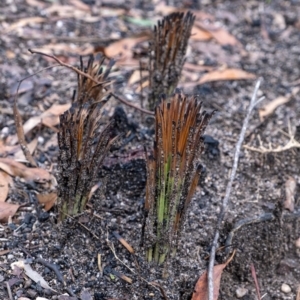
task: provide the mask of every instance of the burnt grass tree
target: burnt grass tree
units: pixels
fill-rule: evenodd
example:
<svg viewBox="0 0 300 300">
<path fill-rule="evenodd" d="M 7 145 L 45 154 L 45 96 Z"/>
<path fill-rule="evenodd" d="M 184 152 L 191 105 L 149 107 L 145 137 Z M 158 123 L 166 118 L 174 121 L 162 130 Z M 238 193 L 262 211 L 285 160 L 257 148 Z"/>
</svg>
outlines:
<svg viewBox="0 0 300 300">
<path fill-rule="evenodd" d="M 113 60 L 106 64 L 104 58 L 99 60 L 98 64 L 94 64 L 94 58 L 91 55 L 85 68 L 81 57 L 80 62 L 80 70 L 90 75 L 90 79 L 84 76 L 79 74 L 77 93 L 73 95 L 72 105 L 70 109 L 60 116 L 60 127 L 58 135 L 59 152 L 58 163 L 58 206 L 61 221 L 67 216 L 73 216 L 83 211 L 86 205 L 99 168 L 109 149 L 115 138 L 111 138 L 111 132 L 113 125 L 113 121 L 106 124 L 102 121 L 101 109 L 109 99 L 110 92 L 109 88 L 110 82 L 108 78 L 111 69 L 113 65 Z"/>
<path fill-rule="evenodd" d="M 202 104 L 198 101 L 197 97 L 189 97 L 178 93 L 169 99 L 165 99 L 156 107 L 155 114 L 155 132 L 154 151 L 153 155 L 147 156 L 147 176 L 145 208 L 145 229 L 143 240 L 144 244 L 147 249 L 147 260 L 160 265 L 164 264 L 167 258 L 175 254 L 187 210 L 197 185 L 201 170 L 199 159 L 204 146 L 203 141 L 203 134 L 212 114 L 201 110 Z"/>
<path fill-rule="evenodd" d="M 154 27 L 153 37 L 152 38 L 149 45 L 149 63 L 148 67 L 149 71 L 149 84 L 148 105 L 150 110 L 154 110 L 158 99 L 163 94 L 170 96 L 173 94 L 179 81 L 183 65 L 185 61 L 185 56 L 195 17 L 192 13 L 188 12 L 186 14 L 182 13 L 174 13 L 167 16 Z"/>
</svg>

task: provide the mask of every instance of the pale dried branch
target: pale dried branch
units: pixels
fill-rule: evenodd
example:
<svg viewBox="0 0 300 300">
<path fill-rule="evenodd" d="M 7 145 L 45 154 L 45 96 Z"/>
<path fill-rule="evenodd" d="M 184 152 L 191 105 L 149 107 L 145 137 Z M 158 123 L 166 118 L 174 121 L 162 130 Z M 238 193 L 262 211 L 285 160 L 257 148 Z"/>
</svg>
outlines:
<svg viewBox="0 0 300 300">
<path fill-rule="evenodd" d="M 287 144 L 283 146 L 279 146 L 275 148 L 272 147 L 271 142 L 268 147 L 263 146 L 260 136 L 258 136 L 259 144 L 259 148 L 253 147 L 246 145 L 242 146 L 246 149 L 252 151 L 258 152 L 263 154 L 272 153 L 276 153 L 283 152 L 290 149 L 295 148 L 300 148 L 300 141 L 299 143 L 296 139 L 295 141 L 295 136 L 291 133 L 290 126 L 289 127 L 289 132 L 288 134 L 284 132 L 282 132 L 290 138 L 290 139 Z"/>
<path fill-rule="evenodd" d="M 249 122 L 250 116 L 255 106 L 259 104 L 264 98 L 264 96 L 257 100 L 257 93 L 260 86 L 261 80 L 259 79 L 256 84 L 254 90 L 248 109 L 247 114 L 244 120 L 240 135 L 236 147 L 232 169 L 228 183 L 226 188 L 226 192 L 224 197 L 222 203 L 221 211 L 218 219 L 215 233 L 210 254 L 210 257 L 208 271 L 208 285 L 209 295 L 208 300 L 214 300 L 214 273 L 213 271 L 214 267 L 215 255 L 218 244 L 219 234 L 222 222 L 224 219 L 227 209 L 231 191 L 234 179 L 236 174 L 240 152 L 245 135 L 247 127 Z"/>
</svg>

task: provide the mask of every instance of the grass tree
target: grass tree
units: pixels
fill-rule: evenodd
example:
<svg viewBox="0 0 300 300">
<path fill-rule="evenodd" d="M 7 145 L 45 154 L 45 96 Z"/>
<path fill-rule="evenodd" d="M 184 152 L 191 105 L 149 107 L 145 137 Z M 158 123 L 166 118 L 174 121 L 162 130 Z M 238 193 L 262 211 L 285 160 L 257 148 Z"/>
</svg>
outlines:
<svg viewBox="0 0 300 300">
<path fill-rule="evenodd" d="M 196 97 L 188 97 L 178 93 L 169 99 L 165 99 L 156 107 L 155 114 L 155 134 L 154 151 L 153 155 L 147 156 L 147 178 L 145 208 L 146 217 L 145 222 L 145 232 L 144 239 L 147 249 L 147 260 L 159 264 L 163 264 L 168 256 L 176 251 L 176 247 L 181 230 L 185 219 L 186 213 L 196 188 L 201 171 L 199 160 L 203 147 L 203 140 L 202 136 L 212 114 L 207 113 L 201 110 L 202 105 Z"/>
<path fill-rule="evenodd" d="M 154 110 L 160 95 L 164 94 L 169 96 L 173 94 L 179 81 L 183 65 L 185 61 L 185 57 L 190 36 L 195 17 L 192 13 L 188 12 L 186 14 L 182 13 L 173 13 L 163 18 L 154 28 L 153 36 L 150 42 L 149 51 L 149 87 L 148 104 L 150 110 Z"/>
<path fill-rule="evenodd" d="M 59 202 L 60 219 L 64 219 L 68 215 L 73 216 L 83 211 L 86 205 L 98 171 L 114 139 L 111 138 L 111 130 L 114 122 L 104 123 L 101 112 L 103 106 L 108 101 L 110 92 L 108 76 L 113 65 L 112 61 L 105 65 L 104 58 L 98 64 L 94 64 L 94 58 L 90 57 L 86 68 L 81 60 L 80 70 L 88 74 L 89 78 L 83 75 L 78 75 L 78 87 L 77 92 L 74 96 L 72 105 L 70 109 L 60 116 L 60 127 L 58 135 L 59 152 L 58 165 L 59 174 L 58 178 Z"/>
</svg>

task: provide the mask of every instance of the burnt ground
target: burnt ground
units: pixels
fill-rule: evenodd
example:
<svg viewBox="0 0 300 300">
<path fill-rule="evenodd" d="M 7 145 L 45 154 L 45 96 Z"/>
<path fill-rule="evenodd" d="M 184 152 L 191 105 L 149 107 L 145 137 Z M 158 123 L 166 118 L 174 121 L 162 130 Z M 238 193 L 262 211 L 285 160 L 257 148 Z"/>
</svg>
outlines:
<svg viewBox="0 0 300 300">
<path fill-rule="evenodd" d="M 143 250 L 140 246 L 142 214 L 146 177 L 141 145 L 151 146 L 151 120 L 141 120 L 139 113 L 123 105 L 127 118 L 120 127 L 132 132 L 130 142 L 112 152 L 99 173 L 103 183 L 93 197 L 86 212 L 74 219 L 58 225 L 55 208 L 46 213 L 37 202 L 35 194 L 38 187 L 14 177 L 15 186 L 10 189 L 8 202 L 25 204 L 8 224 L 1 224 L 0 299 L 9 299 L 6 281 L 10 285 L 13 299 L 44 297 L 50 299 L 162 299 L 159 288 L 150 284 L 153 280 L 160 284 L 169 299 L 190 299 L 197 279 L 206 267 L 215 226 L 231 168 L 235 147 L 254 86 L 254 81 L 217 81 L 186 87 L 185 83 L 190 82 L 197 71 L 185 70 L 180 84 L 188 94 L 199 94 L 207 111 L 218 109 L 205 132 L 219 143 L 206 143 L 206 149 L 201 159 L 205 171 L 202 176 L 191 206 L 176 259 L 170 263 L 168 280 L 160 280 L 160 270 L 145 263 Z M 242 149 L 238 170 L 221 234 L 220 245 L 224 245 L 230 232 L 239 221 L 272 213 L 274 217 L 268 220 L 244 225 L 235 230 L 229 250 L 236 249 L 236 255 L 223 273 L 219 299 L 237 299 L 237 290 L 244 288 L 246 293 L 241 299 L 257 299 L 249 265 L 254 264 L 263 299 L 295 299 L 300 282 L 300 251 L 299 247 L 300 229 L 299 215 L 300 149 L 294 148 L 281 152 L 264 154 Z M 259 93 L 266 96 L 265 104 L 290 93 L 300 83 L 300 1 L 208 1 L 185 3 L 177 7 L 195 8 L 210 14 L 243 45 L 243 51 L 213 42 L 191 41 L 186 61 L 192 65 L 202 61 L 208 66 L 227 65 L 245 70 L 263 78 Z M 17 80 L 54 63 L 50 60 L 28 53 L 26 49 L 63 42 L 87 46 L 80 38 L 99 37 L 89 43 L 99 49 L 108 45 L 111 41 L 146 31 L 138 25 L 126 22 L 121 16 L 106 16 L 92 23 L 74 16 L 61 18 L 53 14 L 46 22 L 30 24 L 1 34 L 0 120 L 1 138 L 4 145 L 15 132 L 12 109 L 13 97 Z M 77 78 L 70 70 L 56 67 L 42 72 L 27 81 L 19 97 L 19 108 L 24 120 L 39 115 L 54 103 L 69 103 Z M 298 93 L 263 120 L 259 118 L 257 106 L 252 115 L 244 144 L 259 148 L 259 138 L 265 146 L 271 143 L 274 148 L 285 145 L 289 139 L 283 132 L 288 132 L 289 123 L 296 134 L 300 124 L 300 94 Z M 39 125 L 27 135 L 28 140 L 39 137 L 34 157 L 42 167 L 56 171 L 58 150 L 53 129 Z M 0 4 L 0 20 L 3 30 L 10 24 L 27 17 L 45 16 L 43 9 L 51 5 L 46 1 L 6 1 Z M 113 10 L 122 9 L 150 19 L 160 16 L 153 3 L 142 4 L 129 1 L 124 8 L 122 2 L 102 3 Z M 19 272 L 12 272 L 10 264 L 25 258 L 55 292 L 44 288 Z M 128 95 L 139 105 L 138 98 L 127 84 L 130 72 L 125 67 L 117 69 L 113 75 L 116 82 L 115 87 L 119 94 Z M 297 181 L 294 212 L 282 209 L 282 204 L 285 200 L 285 184 L 290 177 Z M 63 49 L 57 55 L 72 64 L 78 63 L 78 55 Z M 135 248 L 136 254 L 132 256 L 119 242 L 113 232 L 118 233 Z M 58 266 L 62 279 L 39 259 Z M 222 250 L 217 253 L 216 262 L 223 263 L 227 258 L 226 252 Z M 117 102 L 113 99 L 107 109 L 107 114 L 112 117 Z M 145 44 L 135 46 L 136 57 L 145 51 Z M 132 285 L 119 277 L 121 273 L 132 279 Z M 291 288 L 291 292 L 282 292 L 283 282 Z M 89 1 L 95 15 L 98 8 L 94 1 Z M 75 5 L 75 2 L 61 1 L 61 4 Z M 66 291 L 70 298 L 61 296 Z"/>
</svg>

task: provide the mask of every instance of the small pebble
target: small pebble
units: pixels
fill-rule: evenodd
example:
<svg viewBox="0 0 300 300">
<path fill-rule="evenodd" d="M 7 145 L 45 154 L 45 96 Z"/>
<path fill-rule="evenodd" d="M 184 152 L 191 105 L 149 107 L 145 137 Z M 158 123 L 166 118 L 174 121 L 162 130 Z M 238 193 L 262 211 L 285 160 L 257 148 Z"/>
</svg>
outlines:
<svg viewBox="0 0 300 300">
<path fill-rule="evenodd" d="M 296 247 L 299 248 L 300 248 L 300 236 L 295 242 Z"/>
<path fill-rule="evenodd" d="M 41 136 L 39 136 L 38 139 L 38 143 L 40 144 L 44 144 L 45 139 Z"/>
<path fill-rule="evenodd" d="M 282 292 L 287 294 L 291 292 L 291 287 L 287 284 L 283 283 L 281 287 L 281 290 Z"/>
<path fill-rule="evenodd" d="M 10 260 L 12 260 L 14 257 L 14 255 L 12 254 L 8 254 L 7 258 Z"/>
<path fill-rule="evenodd" d="M 237 298 L 241 298 L 245 296 L 248 292 L 248 289 L 244 288 L 237 288 L 236 292 L 236 296 Z"/>
</svg>

